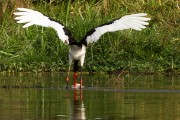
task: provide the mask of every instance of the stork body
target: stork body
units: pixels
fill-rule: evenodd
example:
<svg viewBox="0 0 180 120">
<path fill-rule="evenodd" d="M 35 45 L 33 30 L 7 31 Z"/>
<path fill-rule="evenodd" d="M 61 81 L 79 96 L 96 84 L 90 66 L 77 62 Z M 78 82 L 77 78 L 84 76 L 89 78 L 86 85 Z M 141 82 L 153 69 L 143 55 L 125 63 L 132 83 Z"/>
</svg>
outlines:
<svg viewBox="0 0 180 120">
<path fill-rule="evenodd" d="M 80 65 L 83 66 L 84 64 L 85 55 L 86 51 L 86 46 L 84 45 L 80 46 L 76 45 L 70 45 L 69 54 L 69 63 L 71 64 L 73 60 L 79 60 L 80 61 Z"/>
<path fill-rule="evenodd" d="M 16 15 L 15 20 L 17 20 L 17 23 L 27 23 L 22 28 L 26 28 L 33 25 L 37 25 L 45 27 L 50 27 L 54 29 L 57 33 L 58 36 L 61 41 L 67 45 L 69 45 L 69 65 L 68 74 L 66 80 L 68 84 L 69 78 L 69 74 L 71 69 L 71 65 L 74 60 L 74 84 L 73 88 L 77 88 L 76 84 L 77 82 L 78 62 L 80 62 L 81 70 L 80 80 L 80 84 L 78 84 L 78 87 L 82 88 L 82 68 L 84 64 L 84 62 L 86 50 L 87 45 L 94 42 L 97 42 L 101 36 L 102 35 L 108 32 L 113 32 L 126 29 L 133 29 L 139 31 L 140 31 L 145 28 L 150 23 L 146 22 L 150 20 L 151 19 L 144 16 L 148 15 L 146 13 L 142 13 L 127 15 L 107 23 L 98 26 L 94 28 L 87 32 L 85 36 L 78 42 L 74 39 L 71 33 L 71 31 L 60 22 L 46 16 L 41 13 L 40 12 L 25 8 L 18 8 L 16 9 L 20 12 L 15 12 L 14 15 Z"/>
<path fill-rule="evenodd" d="M 80 62 L 81 70 L 80 83 L 80 87 L 82 87 L 82 68 L 84 64 L 85 55 L 86 51 L 86 46 L 84 45 L 80 46 L 76 45 L 70 45 L 69 54 L 69 66 L 68 75 L 66 79 L 66 82 L 68 82 L 69 78 L 69 73 L 71 68 L 70 68 L 73 61 L 74 61 L 74 84 L 73 88 L 77 88 L 77 87 L 79 88 L 76 83 L 77 83 L 77 78 L 78 66 L 78 62 Z"/>
</svg>

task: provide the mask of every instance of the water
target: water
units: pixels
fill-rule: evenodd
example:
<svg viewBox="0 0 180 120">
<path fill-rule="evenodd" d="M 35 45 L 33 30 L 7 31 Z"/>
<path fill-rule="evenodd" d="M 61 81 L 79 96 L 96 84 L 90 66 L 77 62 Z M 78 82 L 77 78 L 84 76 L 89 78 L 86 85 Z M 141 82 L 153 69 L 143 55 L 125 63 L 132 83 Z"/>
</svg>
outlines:
<svg viewBox="0 0 180 120">
<path fill-rule="evenodd" d="M 64 87 L 65 83 L 64 81 L 65 76 L 61 74 L 31 74 L 27 74 L 1 75 L 0 82 L 2 84 L 0 85 L 7 88 L 0 88 L 0 120 L 82 120 L 86 119 L 91 120 L 160 120 L 158 119 L 167 120 L 180 120 L 180 77 L 167 77 L 160 75 L 153 75 L 149 76 L 139 75 L 126 75 L 121 78 L 117 80 L 107 75 L 100 76 L 98 75 L 91 75 L 93 76 L 85 75 L 84 78 L 84 84 L 85 88 L 81 90 L 76 90 L 70 89 L 66 90 Z M 12 80 L 16 86 L 12 87 Z M 72 81 L 68 84 L 71 85 Z M 21 88 L 17 87 L 21 85 Z"/>
</svg>

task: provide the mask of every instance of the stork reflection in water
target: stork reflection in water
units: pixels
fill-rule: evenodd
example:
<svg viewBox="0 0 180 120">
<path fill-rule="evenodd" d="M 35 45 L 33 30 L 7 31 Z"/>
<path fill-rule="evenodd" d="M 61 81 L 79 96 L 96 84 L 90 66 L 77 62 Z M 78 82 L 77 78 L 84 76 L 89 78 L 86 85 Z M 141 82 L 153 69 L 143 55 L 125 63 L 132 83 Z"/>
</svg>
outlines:
<svg viewBox="0 0 180 120">
<path fill-rule="evenodd" d="M 75 120 L 85 120 L 86 118 L 86 111 L 83 99 L 83 93 L 82 89 L 74 89 L 74 91 L 67 89 L 67 96 L 66 94 L 69 108 L 69 115 L 70 117 L 68 118 Z M 73 97 L 70 97 L 72 96 L 68 94 L 72 94 L 71 93 L 73 92 Z"/>
</svg>

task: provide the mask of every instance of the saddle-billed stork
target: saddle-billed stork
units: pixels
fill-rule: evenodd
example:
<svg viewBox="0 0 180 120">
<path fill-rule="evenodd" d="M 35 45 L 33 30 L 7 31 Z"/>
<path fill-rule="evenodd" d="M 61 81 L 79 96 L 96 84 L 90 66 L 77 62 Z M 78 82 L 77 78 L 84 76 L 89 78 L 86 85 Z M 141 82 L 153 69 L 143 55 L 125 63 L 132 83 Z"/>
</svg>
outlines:
<svg viewBox="0 0 180 120">
<path fill-rule="evenodd" d="M 69 66 L 66 80 L 67 84 L 69 80 L 69 76 L 72 63 L 74 59 L 74 88 L 82 88 L 82 68 L 84 64 L 85 55 L 86 51 L 86 48 L 89 43 L 97 42 L 101 36 L 105 33 L 109 32 L 113 32 L 126 29 L 133 29 L 139 31 L 140 31 L 145 28 L 150 23 L 146 22 L 150 20 L 150 18 L 144 17 L 148 14 L 144 13 L 140 13 L 136 14 L 126 15 L 120 18 L 104 24 L 98 26 L 92 29 L 86 33 L 86 34 L 79 42 L 75 41 L 74 37 L 72 35 L 70 30 L 60 22 L 57 21 L 40 13 L 40 12 L 25 8 L 17 8 L 18 12 L 15 12 L 14 15 L 17 16 L 13 19 L 17 20 L 17 23 L 27 23 L 22 28 L 26 28 L 33 25 L 37 25 L 45 27 L 50 27 L 54 29 L 56 31 L 59 38 L 62 42 L 70 46 L 69 53 Z M 80 61 L 80 68 L 81 72 L 80 77 L 80 84 L 77 84 L 77 83 L 78 61 L 79 63 Z"/>
</svg>

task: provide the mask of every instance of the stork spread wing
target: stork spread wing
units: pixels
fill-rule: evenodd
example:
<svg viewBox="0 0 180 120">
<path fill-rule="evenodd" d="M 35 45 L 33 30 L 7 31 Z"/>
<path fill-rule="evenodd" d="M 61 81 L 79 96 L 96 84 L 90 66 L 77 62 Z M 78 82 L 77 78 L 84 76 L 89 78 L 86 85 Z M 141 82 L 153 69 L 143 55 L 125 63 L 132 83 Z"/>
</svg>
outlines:
<svg viewBox="0 0 180 120">
<path fill-rule="evenodd" d="M 26 28 L 33 25 L 37 25 L 45 27 L 50 27 L 56 30 L 57 33 L 59 38 L 64 42 L 68 42 L 67 44 L 69 44 L 69 39 L 72 36 L 70 30 L 66 28 L 63 24 L 46 16 L 45 16 L 41 13 L 40 12 L 25 8 L 18 8 L 16 9 L 20 12 L 15 12 L 14 15 L 16 15 L 15 20 L 17 20 L 17 23 L 27 23 L 22 27 L 25 28 Z"/>
<path fill-rule="evenodd" d="M 145 28 L 146 28 L 146 25 L 150 24 L 146 21 L 148 21 L 151 19 L 149 18 L 144 17 L 148 14 L 144 13 L 139 13 L 137 14 L 126 15 L 118 19 L 102 25 L 98 26 L 95 28 L 86 33 L 86 34 L 81 41 L 81 43 L 85 44 L 86 45 L 90 43 L 97 42 L 98 40 L 101 36 L 102 35 L 107 32 L 114 32 L 120 30 L 129 29 L 129 28 L 140 31 Z"/>
</svg>

